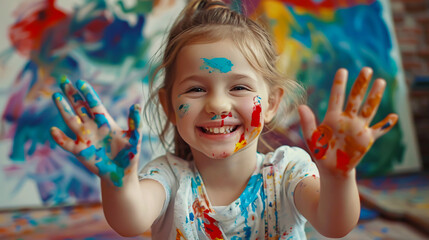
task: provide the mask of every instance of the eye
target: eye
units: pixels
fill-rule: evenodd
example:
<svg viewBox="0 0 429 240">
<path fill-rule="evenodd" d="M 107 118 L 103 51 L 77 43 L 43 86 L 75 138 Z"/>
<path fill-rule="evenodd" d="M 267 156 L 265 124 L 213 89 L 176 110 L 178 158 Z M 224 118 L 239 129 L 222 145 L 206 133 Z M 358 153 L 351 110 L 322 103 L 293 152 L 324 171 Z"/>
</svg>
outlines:
<svg viewBox="0 0 429 240">
<path fill-rule="evenodd" d="M 237 86 L 235 86 L 230 90 L 234 91 L 238 91 L 249 90 L 249 88 L 245 86 L 239 85 Z"/>
<path fill-rule="evenodd" d="M 186 91 L 186 93 L 195 92 L 204 92 L 206 91 L 202 88 L 198 87 L 194 87 L 190 88 L 190 89 Z"/>
</svg>

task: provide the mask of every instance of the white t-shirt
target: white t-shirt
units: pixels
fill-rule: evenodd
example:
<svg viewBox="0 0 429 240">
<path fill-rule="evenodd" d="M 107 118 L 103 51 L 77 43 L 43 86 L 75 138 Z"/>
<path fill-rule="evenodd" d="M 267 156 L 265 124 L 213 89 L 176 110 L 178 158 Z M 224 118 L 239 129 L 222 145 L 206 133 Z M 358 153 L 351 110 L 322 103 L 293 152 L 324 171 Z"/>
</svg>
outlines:
<svg viewBox="0 0 429 240">
<path fill-rule="evenodd" d="M 279 239 L 306 239 L 304 228 L 306 220 L 297 210 L 294 203 L 293 193 L 299 181 L 306 177 L 319 177 L 317 168 L 307 153 L 302 148 L 283 146 L 266 155 L 257 153 L 257 166 L 250 179 L 245 189 L 238 199 L 227 206 L 217 207 L 211 205 L 206 193 L 202 179 L 195 166 L 193 161 L 186 161 L 171 154 L 164 155 L 148 163 L 139 174 L 140 179 L 152 179 L 162 183 L 166 193 L 166 199 L 160 215 L 151 228 L 153 240 L 178 239 L 185 239 L 189 240 L 200 239 L 227 239 L 231 240 L 260 239 L 265 239 L 265 223 L 266 195 L 264 191 L 263 166 L 264 159 L 270 157 L 269 162 L 273 163 L 277 170 L 276 172 L 277 178 L 276 183 L 281 184 L 277 198 L 278 205 L 276 213 L 278 226 L 280 234 Z M 223 177 L 220 172 L 219 177 Z"/>
</svg>

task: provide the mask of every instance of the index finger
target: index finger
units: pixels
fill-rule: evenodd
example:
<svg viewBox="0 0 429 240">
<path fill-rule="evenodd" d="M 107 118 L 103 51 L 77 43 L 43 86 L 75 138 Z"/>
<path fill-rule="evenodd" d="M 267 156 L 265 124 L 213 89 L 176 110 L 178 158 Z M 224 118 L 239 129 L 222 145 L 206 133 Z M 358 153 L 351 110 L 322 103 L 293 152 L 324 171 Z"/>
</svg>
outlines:
<svg viewBox="0 0 429 240">
<path fill-rule="evenodd" d="M 346 69 L 342 68 L 336 72 L 331 90 L 330 98 L 328 107 L 328 111 L 342 111 L 344 103 L 345 95 L 345 89 L 347 82 L 348 72 Z"/>
</svg>

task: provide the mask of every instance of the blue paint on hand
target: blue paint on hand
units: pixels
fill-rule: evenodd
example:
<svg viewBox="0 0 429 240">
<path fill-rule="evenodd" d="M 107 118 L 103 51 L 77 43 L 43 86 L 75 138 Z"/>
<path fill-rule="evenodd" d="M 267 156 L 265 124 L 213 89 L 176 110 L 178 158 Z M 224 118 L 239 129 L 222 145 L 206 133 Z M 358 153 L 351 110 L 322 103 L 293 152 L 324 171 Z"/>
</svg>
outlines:
<svg viewBox="0 0 429 240">
<path fill-rule="evenodd" d="M 82 156 L 85 160 L 89 160 L 93 158 L 95 156 L 96 150 L 95 146 L 91 145 L 91 146 L 81 151 L 78 155 L 78 156 Z"/>
<path fill-rule="evenodd" d="M 80 80 L 79 79 L 76 83 L 76 86 L 79 90 L 84 96 L 90 108 L 97 107 L 95 106 L 101 105 L 101 101 L 98 95 L 90 84 L 84 81 Z"/>
<path fill-rule="evenodd" d="M 94 120 L 96 123 L 98 127 L 99 128 L 100 128 L 104 125 L 108 126 L 110 129 L 110 124 L 109 126 L 108 121 L 104 114 L 94 114 Z"/>
<path fill-rule="evenodd" d="M 388 122 L 380 128 L 383 130 L 390 127 L 391 126 L 390 122 Z"/>
<path fill-rule="evenodd" d="M 204 65 L 202 65 L 200 69 L 208 69 L 212 68 L 214 70 L 209 70 L 209 73 L 211 73 L 216 70 L 222 73 L 226 73 L 230 71 L 233 65 L 231 61 L 229 59 L 225 58 L 211 58 L 213 59 L 202 58 L 204 61 Z"/>
</svg>

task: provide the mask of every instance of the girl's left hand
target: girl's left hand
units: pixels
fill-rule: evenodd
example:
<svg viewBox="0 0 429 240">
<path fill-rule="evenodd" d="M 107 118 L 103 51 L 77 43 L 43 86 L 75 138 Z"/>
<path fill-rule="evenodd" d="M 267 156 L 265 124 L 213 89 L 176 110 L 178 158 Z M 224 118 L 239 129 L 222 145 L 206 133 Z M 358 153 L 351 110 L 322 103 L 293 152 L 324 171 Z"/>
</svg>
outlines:
<svg viewBox="0 0 429 240">
<path fill-rule="evenodd" d="M 308 106 L 302 104 L 298 109 L 299 111 L 303 133 L 312 156 L 318 166 L 319 170 L 335 175 L 339 174 L 346 175 L 355 168 L 372 145 L 376 139 L 388 132 L 395 124 L 398 118 L 397 114 L 390 114 L 381 121 L 371 127 L 369 126 L 376 112 L 381 100 L 386 84 L 385 79 L 376 79 L 365 102 L 361 108 L 361 106 L 370 81 L 372 77 L 372 69 L 365 67 L 361 71 L 352 88 L 344 112 L 343 109 L 348 72 L 344 69 L 339 69 L 336 74 L 332 88 L 327 112 L 324 121 L 318 126 L 316 125 L 315 116 Z"/>
</svg>

